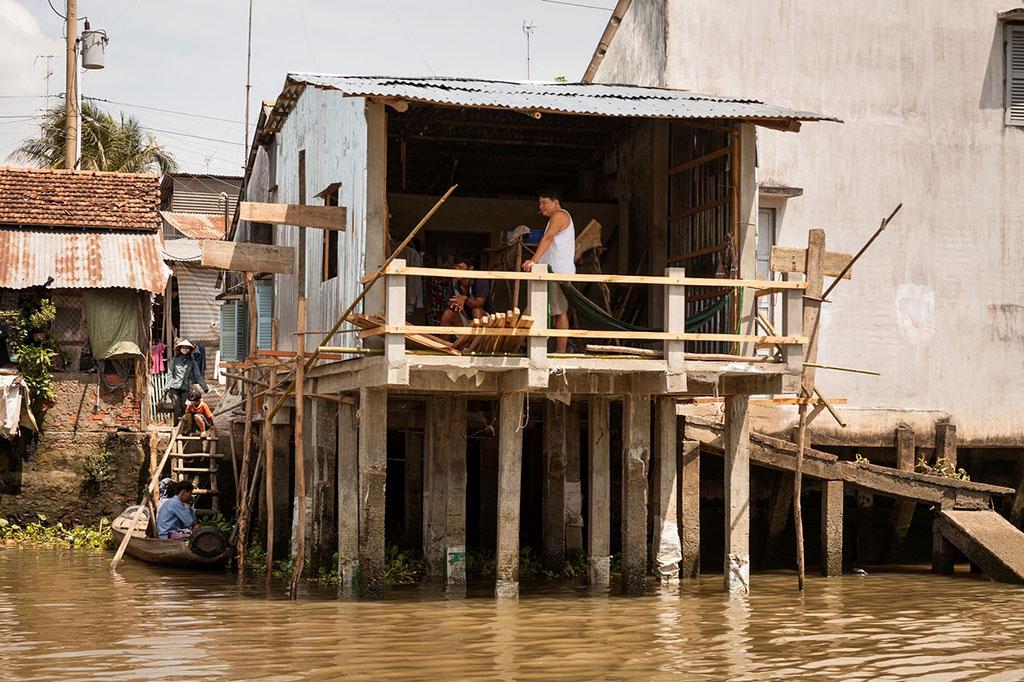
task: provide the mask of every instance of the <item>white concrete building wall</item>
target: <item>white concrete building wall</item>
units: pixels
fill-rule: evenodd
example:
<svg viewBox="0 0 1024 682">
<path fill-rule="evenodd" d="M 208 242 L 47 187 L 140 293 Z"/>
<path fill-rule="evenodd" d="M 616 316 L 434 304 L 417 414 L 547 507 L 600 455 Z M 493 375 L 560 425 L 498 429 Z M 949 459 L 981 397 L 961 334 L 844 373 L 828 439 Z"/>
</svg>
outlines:
<svg viewBox="0 0 1024 682">
<path fill-rule="evenodd" d="M 830 4 L 811 0 L 635 0 L 628 13 L 666 12 L 663 32 L 649 21 L 624 20 L 596 77 L 601 82 L 660 78 L 629 59 L 666 52 L 663 82 L 670 87 L 751 98 L 840 117 L 845 124 L 805 124 L 799 135 L 762 129 L 759 135 L 759 182 L 803 188 L 803 196 L 788 200 L 778 227 L 778 243 L 801 247 L 811 227 L 826 228 L 829 249 L 854 253 L 898 202 L 904 205 L 898 218 L 854 270 L 852 281 L 840 284 L 823 310 L 820 361 L 879 370 L 882 378 L 820 371 L 818 384 L 830 395 L 848 398 L 851 430 L 884 432 L 903 410 L 908 421 L 920 410 L 931 420 L 946 412 L 958 426 L 961 443 L 1024 445 L 1024 421 L 1020 417 L 1024 388 L 1024 130 L 1003 125 L 1003 29 L 996 14 L 1019 5 L 1011 0 L 960 2 L 865 0 Z M 884 420 L 874 410 L 888 411 Z"/>
</svg>

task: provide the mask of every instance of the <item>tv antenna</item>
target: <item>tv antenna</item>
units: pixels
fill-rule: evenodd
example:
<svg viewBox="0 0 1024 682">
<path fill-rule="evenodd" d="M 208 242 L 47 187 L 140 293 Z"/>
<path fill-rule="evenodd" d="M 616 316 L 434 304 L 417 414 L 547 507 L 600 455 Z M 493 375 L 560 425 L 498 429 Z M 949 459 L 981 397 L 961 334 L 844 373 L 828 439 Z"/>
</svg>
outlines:
<svg viewBox="0 0 1024 682">
<path fill-rule="evenodd" d="M 50 96 L 50 79 L 53 75 L 53 72 L 51 62 L 55 57 L 55 55 L 46 55 L 38 54 L 33 61 L 33 67 L 41 59 L 45 59 L 45 73 L 44 77 L 46 98 L 47 104 Z"/>
<path fill-rule="evenodd" d="M 531 80 L 531 45 L 532 33 L 538 27 L 530 20 L 523 20 L 522 29 L 526 37 L 526 80 Z"/>
</svg>

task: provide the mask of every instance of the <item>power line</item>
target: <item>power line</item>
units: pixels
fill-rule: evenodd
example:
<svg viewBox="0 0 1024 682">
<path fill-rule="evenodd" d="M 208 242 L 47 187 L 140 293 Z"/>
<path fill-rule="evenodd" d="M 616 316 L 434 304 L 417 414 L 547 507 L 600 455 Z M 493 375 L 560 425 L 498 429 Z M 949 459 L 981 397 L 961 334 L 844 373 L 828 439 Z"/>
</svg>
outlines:
<svg viewBox="0 0 1024 682">
<path fill-rule="evenodd" d="M 299 6 L 301 22 L 309 52 L 318 71 L 322 69 L 321 68 L 314 52 L 310 39 L 305 17 L 303 0 L 297 0 Z"/>
<path fill-rule="evenodd" d="M 244 125 L 241 121 L 211 116 L 147 106 L 129 103 L 115 101 L 103 98 L 83 96 L 83 99 L 117 105 L 153 111 L 216 121 Z"/>
<path fill-rule="evenodd" d="M 53 5 L 52 0 L 47 0 L 50 7 L 53 12 L 63 20 L 67 21 L 67 19 L 66 15 L 61 14 Z"/>
<path fill-rule="evenodd" d="M 179 132 L 163 129 L 153 128 L 146 126 L 145 128 L 150 131 L 197 139 L 220 143 L 229 144 L 240 146 L 244 146 L 243 143 L 224 140 L 214 138 Z"/>
<path fill-rule="evenodd" d="M 420 50 L 405 27 L 392 5 L 390 0 L 385 0 L 385 3 L 393 17 L 394 17 L 400 28 L 408 40 L 410 44 L 425 64 L 431 76 L 436 73 L 426 58 Z"/>
<path fill-rule="evenodd" d="M 614 10 L 614 8 L 604 7 L 574 2 L 570 2 L 563 0 L 540 0 L 543 2 L 576 7 L 610 12 Z"/>
</svg>

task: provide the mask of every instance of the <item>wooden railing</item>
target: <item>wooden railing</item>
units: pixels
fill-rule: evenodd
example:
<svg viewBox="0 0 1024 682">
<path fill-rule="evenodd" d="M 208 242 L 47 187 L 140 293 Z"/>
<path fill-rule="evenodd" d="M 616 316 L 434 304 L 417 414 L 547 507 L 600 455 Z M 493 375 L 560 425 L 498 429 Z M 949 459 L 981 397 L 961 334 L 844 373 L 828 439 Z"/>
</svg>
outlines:
<svg viewBox="0 0 1024 682">
<path fill-rule="evenodd" d="M 396 259 L 387 268 L 385 278 L 385 325 L 362 333 L 363 337 L 384 335 L 384 352 L 389 364 L 405 363 L 405 334 L 439 334 L 497 336 L 516 336 L 525 338 L 531 367 L 547 367 L 547 340 L 552 337 L 657 341 L 663 342 L 664 360 L 668 370 L 682 370 L 684 366 L 684 342 L 689 341 L 716 341 L 746 344 L 773 344 L 782 348 L 787 370 L 798 371 L 802 370 L 803 348 L 808 341 L 802 330 L 802 311 L 805 282 L 686 277 L 683 268 L 667 268 L 664 276 L 645 276 L 549 273 L 546 265 L 535 265 L 532 272 L 486 271 L 408 267 L 404 260 Z M 406 276 L 432 277 L 451 279 L 519 280 L 527 283 L 527 307 L 525 313 L 533 318 L 533 326 L 526 328 L 507 328 L 409 325 L 406 319 Z M 573 329 L 552 329 L 547 326 L 548 282 L 627 284 L 663 286 L 665 331 L 616 331 Z M 685 286 L 724 288 L 746 288 L 767 296 L 782 295 L 784 308 L 781 335 L 764 335 L 685 332 Z"/>
</svg>

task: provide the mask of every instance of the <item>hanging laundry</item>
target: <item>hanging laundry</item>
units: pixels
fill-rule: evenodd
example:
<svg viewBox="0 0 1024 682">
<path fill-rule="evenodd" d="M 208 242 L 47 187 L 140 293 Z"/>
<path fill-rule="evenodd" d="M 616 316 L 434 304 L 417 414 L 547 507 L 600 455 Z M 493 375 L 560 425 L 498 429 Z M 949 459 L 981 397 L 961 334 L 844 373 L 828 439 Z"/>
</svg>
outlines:
<svg viewBox="0 0 1024 682">
<path fill-rule="evenodd" d="M 165 353 L 167 346 L 162 341 L 155 344 L 152 348 L 152 365 L 151 374 L 162 374 L 165 370 Z"/>
<path fill-rule="evenodd" d="M 196 345 L 196 347 L 193 353 L 193 357 L 196 361 L 199 367 L 201 373 L 206 374 L 206 350 L 204 345 L 200 343 Z"/>
</svg>

